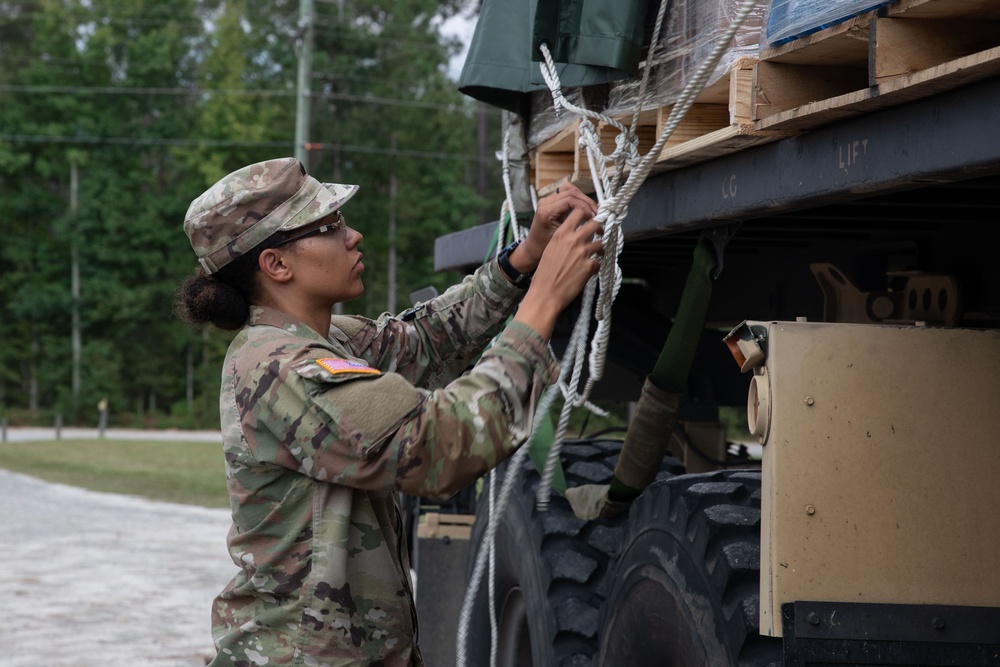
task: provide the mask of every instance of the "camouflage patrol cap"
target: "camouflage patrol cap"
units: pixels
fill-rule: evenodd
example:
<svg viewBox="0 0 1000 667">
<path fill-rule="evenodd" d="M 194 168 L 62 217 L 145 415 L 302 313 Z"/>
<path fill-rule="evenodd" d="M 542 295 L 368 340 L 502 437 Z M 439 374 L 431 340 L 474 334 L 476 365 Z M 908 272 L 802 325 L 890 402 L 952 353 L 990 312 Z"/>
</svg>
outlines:
<svg viewBox="0 0 1000 667">
<path fill-rule="evenodd" d="M 252 164 L 227 175 L 191 203 L 185 218 L 184 229 L 205 272 L 213 273 L 278 232 L 299 228 L 324 217 L 337 210 L 357 192 L 359 186 L 320 182 L 307 174 L 301 162 L 294 158 L 280 158 Z"/>
</svg>

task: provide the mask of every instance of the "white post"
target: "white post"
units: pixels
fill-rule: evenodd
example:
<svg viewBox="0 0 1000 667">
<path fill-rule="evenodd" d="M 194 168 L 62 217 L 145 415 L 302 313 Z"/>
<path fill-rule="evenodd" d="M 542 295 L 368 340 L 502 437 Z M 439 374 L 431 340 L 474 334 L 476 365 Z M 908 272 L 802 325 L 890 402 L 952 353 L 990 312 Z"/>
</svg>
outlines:
<svg viewBox="0 0 1000 667">
<path fill-rule="evenodd" d="M 79 404 L 81 385 L 81 358 L 82 354 L 80 300 L 81 293 L 80 286 L 80 277 L 78 231 L 78 166 L 74 156 L 71 160 L 70 200 L 71 218 L 71 323 L 72 365 L 72 378 L 71 391 L 73 411 L 75 415 Z"/>
<path fill-rule="evenodd" d="M 299 26 L 301 38 L 298 51 L 298 63 L 296 116 L 294 156 L 304 164 L 308 170 L 306 145 L 309 131 L 311 104 L 311 65 L 313 50 L 314 33 L 313 18 L 313 0 L 300 0 L 300 9 Z"/>
</svg>

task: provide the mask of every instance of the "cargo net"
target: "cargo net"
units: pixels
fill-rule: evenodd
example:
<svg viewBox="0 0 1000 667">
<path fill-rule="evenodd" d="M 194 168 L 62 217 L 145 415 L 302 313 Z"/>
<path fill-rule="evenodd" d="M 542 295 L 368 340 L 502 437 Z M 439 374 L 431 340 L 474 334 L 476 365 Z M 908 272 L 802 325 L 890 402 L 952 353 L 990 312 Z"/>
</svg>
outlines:
<svg viewBox="0 0 1000 667">
<path fill-rule="evenodd" d="M 739 6 L 730 25 L 695 71 L 674 105 L 656 142 L 645 155 L 639 155 L 635 133 L 651 68 L 644 66 L 631 124 L 627 126 L 611 117 L 569 102 L 563 94 L 557 70 L 548 48 L 544 43 L 539 46 L 544 60 L 539 66 L 556 108 L 580 116 L 579 143 L 586 152 L 598 202 L 597 219 L 603 226 L 601 268 L 583 289 L 581 309 L 562 360 L 559 380 L 547 389 L 540 401 L 529 441 L 514 454 L 498 494 L 495 471 L 491 472 L 488 503 L 490 520 L 482 543 L 489 546 L 478 553 L 459 619 L 455 667 L 465 667 L 467 641 L 473 606 L 487 568 L 491 635 L 491 667 L 496 664 L 498 629 L 495 600 L 495 537 L 498 521 L 518 480 L 532 440 L 560 393 L 564 400 L 554 437 L 537 492 L 538 511 L 547 511 L 553 479 L 572 409 L 584 407 L 599 414 L 603 412 L 588 400 L 593 386 L 603 377 L 611 326 L 611 310 L 623 277 L 618 262 L 625 241 L 620 227 L 628 212 L 628 205 L 655 165 L 666 143 L 706 85 L 736 34 L 760 0 L 744 0 Z M 506 199 L 501 214 L 500 240 L 505 236 L 505 220 L 509 220 L 514 239 L 523 239 L 527 233 L 515 221 L 509 166 L 509 134 L 504 137 L 503 174 Z M 614 152 L 603 154 L 598 128 L 601 123 L 618 129 Z M 651 43 L 657 45 L 669 0 L 661 0 Z M 598 322 L 593 338 L 589 336 L 592 317 Z M 586 383 L 580 388 L 585 360 L 588 372 Z M 647 64 L 653 60 L 651 52 L 647 57 Z"/>
</svg>

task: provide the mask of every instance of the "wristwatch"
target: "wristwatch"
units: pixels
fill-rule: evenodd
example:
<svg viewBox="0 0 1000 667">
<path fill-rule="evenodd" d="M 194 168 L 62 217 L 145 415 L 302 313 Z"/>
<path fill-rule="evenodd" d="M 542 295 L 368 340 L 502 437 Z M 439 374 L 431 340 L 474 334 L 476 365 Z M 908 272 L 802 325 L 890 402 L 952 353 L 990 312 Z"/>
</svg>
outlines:
<svg viewBox="0 0 1000 667">
<path fill-rule="evenodd" d="M 509 261 L 509 256 L 519 244 L 520 242 L 518 239 L 503 249 L 498 256 L 498 262 L 501 269 L 514 285 L 522 289 L 528 289 L 533 272 L 523 273 L 515 269 Z"/>
</svg>

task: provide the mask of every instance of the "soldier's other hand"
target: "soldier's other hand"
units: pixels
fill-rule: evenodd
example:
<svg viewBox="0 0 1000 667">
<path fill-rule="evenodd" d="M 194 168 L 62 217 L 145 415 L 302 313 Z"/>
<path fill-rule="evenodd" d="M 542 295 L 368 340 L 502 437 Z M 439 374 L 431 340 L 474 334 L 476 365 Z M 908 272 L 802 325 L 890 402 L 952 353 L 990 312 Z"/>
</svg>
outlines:
<svg viewBox="0 0 1000 667">
<path fill-rule="evenodd" d="M 571 213 L 578 211 L 583 212 L 586 218 L 591 218 L 597 215 L 598 209 L 597 204 L 577 187 L 571 184 L 558 186 L 557 191 L 539 200 L 527 237 L 511 255 L 509 259 L 514 267 L 522 273 L 528 273 L 535 270 L 554 234 Z"/>
<path fill-rule="evenodd" d="M 515 319 L 529 325 L 547 339 L 551 337 L 556 318 L 579 294 L 589 279 L 598 272 L 603 249 L 599 236 L 601 227 L 586 208 L 575 208 L 551 237 Z"/>
</svg>

